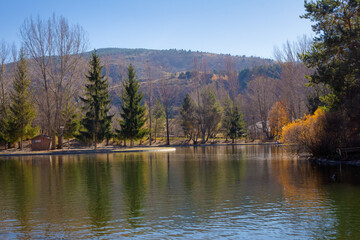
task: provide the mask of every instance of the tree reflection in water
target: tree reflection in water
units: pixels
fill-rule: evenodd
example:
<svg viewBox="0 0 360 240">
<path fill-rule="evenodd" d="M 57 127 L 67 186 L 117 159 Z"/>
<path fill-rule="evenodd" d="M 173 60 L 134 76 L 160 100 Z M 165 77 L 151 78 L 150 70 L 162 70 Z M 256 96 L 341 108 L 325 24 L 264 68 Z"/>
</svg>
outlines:
<svg viewBox="0 0 360 240">
<path fill-rule="evenodd" d="M 124 160 L 120 163 L 122 179 L 124 187 L 124 199 L 126 203 L 128 212 L 128 217 L 127 219 L 131 227 L 134 228 L 141 227 L 142 225 L 144 213 L 143 208 L 143 204 L 145 200 L 145 191 L 146 187 L 145 172 L 147 170 L 145 166 L 146 162 L 142 160 L 141 155 L 135 154 L 128 154 L 130 155 L 125 155 Z"/>
<path fill-rule="evenodd" d="M 92 232 L 94 230 L 96 236 L 100 236 L 106 234 L 109 223 L 112 218 L 112 209 L 110 195 L 110 190 L 112 187 L 112 181 L 111 166 L 108 161 L 104 161 L 104 159 L 96 159 L 93 161 L 87 161 L 85 165 L 85 170 L 87 190 L 88 202 L 88 210 L 91 223 Z"/>
<path fill-rule="evenodd" d="M 174 153 L 127 153 L 48 157 L 28 157 L 0 160 L 0 238 L 38 238 L 42 239 L 105 238 L 169 238 L 173 237 L 188 238 L 220 238 L 226 235 L 235 238 L 250 238 L 255 235 L 261 238 L 283 238 L 288 239 L 311 238 L 360 239 L 360 209 L 357 202 L 360 197 L 360 178 L 358 168 L 348 167 L 311 165 L 308 161 L 300 159 L 279 147 L 259 146 L 208 146 L 210 147 L 180 148 Z M 331 177 L 335 172 L 338 176 L 335 182 Z"/>
</svg>

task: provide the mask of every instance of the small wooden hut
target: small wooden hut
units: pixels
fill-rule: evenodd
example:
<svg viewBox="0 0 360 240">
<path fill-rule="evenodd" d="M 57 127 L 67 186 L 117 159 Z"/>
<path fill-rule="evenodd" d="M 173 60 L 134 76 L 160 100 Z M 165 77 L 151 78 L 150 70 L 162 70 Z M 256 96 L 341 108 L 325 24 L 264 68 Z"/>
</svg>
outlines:
<svg viewBox="0 0 360 240">
<path fill-rule="evenodd" d="M 45 151 L 50 150 L 51 140 L 52 139 L 48 136 L 44 135 L 39 135 L 31 139 L 31 150 L 34 151 Z"/>
</svg>

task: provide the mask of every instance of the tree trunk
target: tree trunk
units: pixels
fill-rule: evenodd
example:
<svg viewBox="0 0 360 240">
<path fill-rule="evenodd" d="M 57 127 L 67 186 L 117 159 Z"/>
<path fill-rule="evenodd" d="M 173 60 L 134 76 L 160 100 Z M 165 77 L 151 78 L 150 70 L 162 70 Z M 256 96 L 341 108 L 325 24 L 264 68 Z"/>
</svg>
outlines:
<svg viewBox="0 0 360 240">
<path fill-rule="evenodd" d="M 96 108 L 95 110 L 95 114 L 94 127 L 95 125 L 94 131 L 95 129 L 94 138 L 94 145 L 96 151 L 97 148 L 97 142 L 98 138 L 97 140 L 98 128 L 98 112 Z"/>
<path fill-rule="evenodd" d="M 157 136 L 157 117 L 155 120 L 155 132 L 154 130 L 155 137 L 154 141 L 156 144 Z"/>
<path fill-rule="evenodd" d="M 210 131 L 211 130 L 208 130 L 208 134 L 207 134 L 205 142 L 208 142 L 209 139 L 211 134 Z"/>
<path fill-rule="evenodd" d="M 95 151 L 97 148 L 97 138 L 95 133 L 94 141 L 93 142 Z"/>
<path fill-rule="evenodd" d="M 150 129 L 149 134 L 149 145 L 152 145 L 152 132 L 151 134 L 152 127 L 151 118 L 151 114 L 150 105 L 149 107 L 149 131 Z"/>
<path fill-rule="evenodd" d="M 96 151 L 97 148 L 96 139 L 95 135 L 93 138 L 92 145 Z"/>
<path fill-rule="evenodd" d="M 55 150 L 56 148 L 56 135 L 54 132 L 51 136 L 51 150 Z"/>
<path fill-rule="evenodd" d="M 202 143 L 203 145 L 206 141 L 206 129 L 202 130 L 204 129 L 201 129 L 202 135 Z"/>
<path fill-rule="evenodd" d="M 166 124 L 167 138 L 167 144 L 165 145 L 170 145 L 169 132 L 169 123 L 168 114 L 166 114 Z"/>
<path fill-rule="evenodd" d="M 134 144 L 134 139 L 132 137 L 130 140 L 130 148 L 133 148 Z"/>
<path fill-rule="evenodd" d="M 61 132 L 61 135 L 58 139 L 58 147 L 59 149 L 63 149 L 63 137 Z"/>
</svg>

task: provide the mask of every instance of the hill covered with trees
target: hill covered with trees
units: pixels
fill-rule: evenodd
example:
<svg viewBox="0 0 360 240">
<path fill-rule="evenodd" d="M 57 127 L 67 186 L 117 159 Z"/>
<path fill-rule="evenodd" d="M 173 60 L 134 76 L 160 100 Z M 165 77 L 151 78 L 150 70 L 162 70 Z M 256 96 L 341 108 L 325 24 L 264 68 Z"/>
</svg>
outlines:
<svg viewBox="0 0 360 240">
<path fill-rule="evenodd" d="M 27 78 L 30 80 L 29 93 L 36 110 L 36 117 L 27 125 L 39 128 L 41 133 L 51 136 L 52 148 L 62 148 L 61 136 L 68 138 L 76 138 L 88 143 L 95 143 L 104 139 L 125 140 L 130 136 L 123 123 L 124 115 L 125 84 L 129 79 L 128 71 L 130 64 L 134 71 L 131 75 L 139 84 L 137 99 L 141 99 L 139 109 L 145 109 L 141 117 L 132 119 L 147 119 L 144 128 L 148 134 L 149 145 L 154 137 L 166 135 L 166 143 L 170 144 L 170 136 L 186 137 L 189 141 L 205 143 L 219 136 L 235 140 L 246 136 L 250 139 L 272 139 L 281 137 L 281 130 L 284 124 L 303 117 L 309 110 L 307 98 L 311 95 L 313 104 L 310 109 L 316 109 L 323 94 L 315 89 L 304 87 L 307 80 L 304 76 L 312 73 L 312 69 L 306 67 L 298 57 L 309 47 L 306 37 L 295 43 L 287 43 L 277 52 L 276 60 L 181 50 L 159 50 L 111 48 L 99 49 L 95 52 L 99 57 L 99 70 L 91 72 L 90 60 L 93 52 L 86 52 L 86 35 L 81 27 L 71 27 L 64 18 L 55 16 L 47 21 L 30 18 L 26 20 L 21 28 L 21 37 L 28 64 Z M 14 63 L 18 62 L 16 51 L 12 59 L 9 45 L 2 42 L 0 50 L 1 69 L 0 74 L 0 120 L 5 127 L 10 122 L 8 113 L 12 101 L 9 97 L 9 91 L 14 88 Z M 11 139 L 11 128 L 3 128 L 0 132 L 0 143 L 7 147 L 15 143 L 18 139 Z M 101 79 L 96 76 L 101 76 L 102 80 L 95 86 L 89 85 L 88 80 Z M 64 34 L 58 35 L 61 29 L 68 29 Z M 133 134 L 132 139 L 140 138 L 138 134 Z M 27 134 L 24 139 L 31 138 L 33 134 Z M 103 131 L 98 125 L 106 126 Z M 87 99 L 91 95 L 94 101 Z M 112 120 L 105 121 L 105 116 Z"/>
<path fill-rule="evenodd" d="M 227 54 L 218 54 L 205 52 L 180 50 L 173 49 L 167 50 L 135 49 L 119 48 L 105 48 L 96 50 L 104 65 L 104 72 L 109 79 L 110 87 L 112 90 L 113 103 L 118 104 L 120 100 L 118 92 L 121 87 L 121 82 L 125 79 L 127 66 L 131 63 L 136 71 L 138 77 L 141 83 L 141 89 L 147 97 L 148 93 L 149 83 L 154 91 L 154 95 L 160 95 L 161 84 L 166 83 L 177 89 L 176 94 L 175 106 L 180 106 L 182 98 L 194 89 L 194 79 L 196 74 L 201 78 L 200 85 L 212 85 L 216 88 L 221 90 L 223 95 L 230 90 L 229 76 L 228 71 L 234 72 L 234 76 L 238 81 L 237 93 L 243 92 L 246 88 L 248 82 L 255 76 L 259 74 L 278 78 L 280 74 L 280 69 L 273 60 L 258 57 L 234 56 Z M 83 54 L 85 59 L 89 59 L 91 51 Z"/>
<path fill-rule="evenodd" d="M 226 69 L 226 63 L 227 59 L 230 59 L 234 68 L 238 71 L 248 68 L 265 64 L 270 64 L 272 60 L 263 58 L 250 56 L 251 57 L 243 56 L 232 56 L 228 54 L 218 54 L 205 52 L 170 49 L 170 50 L 133 49 L 121 48 L 104 48 L 102 49 L 97 49 L 99 56 L 103 59 L 104 63 L 110 65 L 110 70 L 114 70 L 114 66 L 127 66 L 131 63 L 137 71 L 138 77 L 142 79 L 146 78 L 146 66 L 149 65 L 159 68 L 163 73 L 174 74 L 181 72 L 185 72 L 194 70 L 194 58 L 201 64 L 205 62 L 209 71 L 215 70 L 220 71 Z M 114 71 L 110 71 L 110 75 L 114 75 Z M 86 53 L 88 56 L 90 53 Z"/>
</svg>

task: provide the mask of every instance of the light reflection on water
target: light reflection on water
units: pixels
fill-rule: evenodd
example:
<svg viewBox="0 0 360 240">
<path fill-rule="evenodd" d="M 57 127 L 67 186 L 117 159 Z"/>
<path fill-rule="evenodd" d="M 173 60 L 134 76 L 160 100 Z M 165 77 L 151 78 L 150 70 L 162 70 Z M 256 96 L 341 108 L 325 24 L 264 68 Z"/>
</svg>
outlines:
<svg viewBox="0 0 360 240">
<path fill-rule="evenodd" d="M 271 239 L 317 239 L 321 238 L 338 239 L 360 239 L 360 210 L 359 206 L 360 188 L 359 169 L 339 166 L 320 167 L 298 159 L 290 153 L 278 147 L 260 146 L 224 146 L 220 147 L 179 148 L 173 153 L 137 153 L 64 156 L 18 157 L 0 161 L 0 238 L 145 238 L 195 238 L 199 239 L 220 238 Z M 336 172 L 339 181 L 334 182 L 331 177 Z"/>
</svg>

